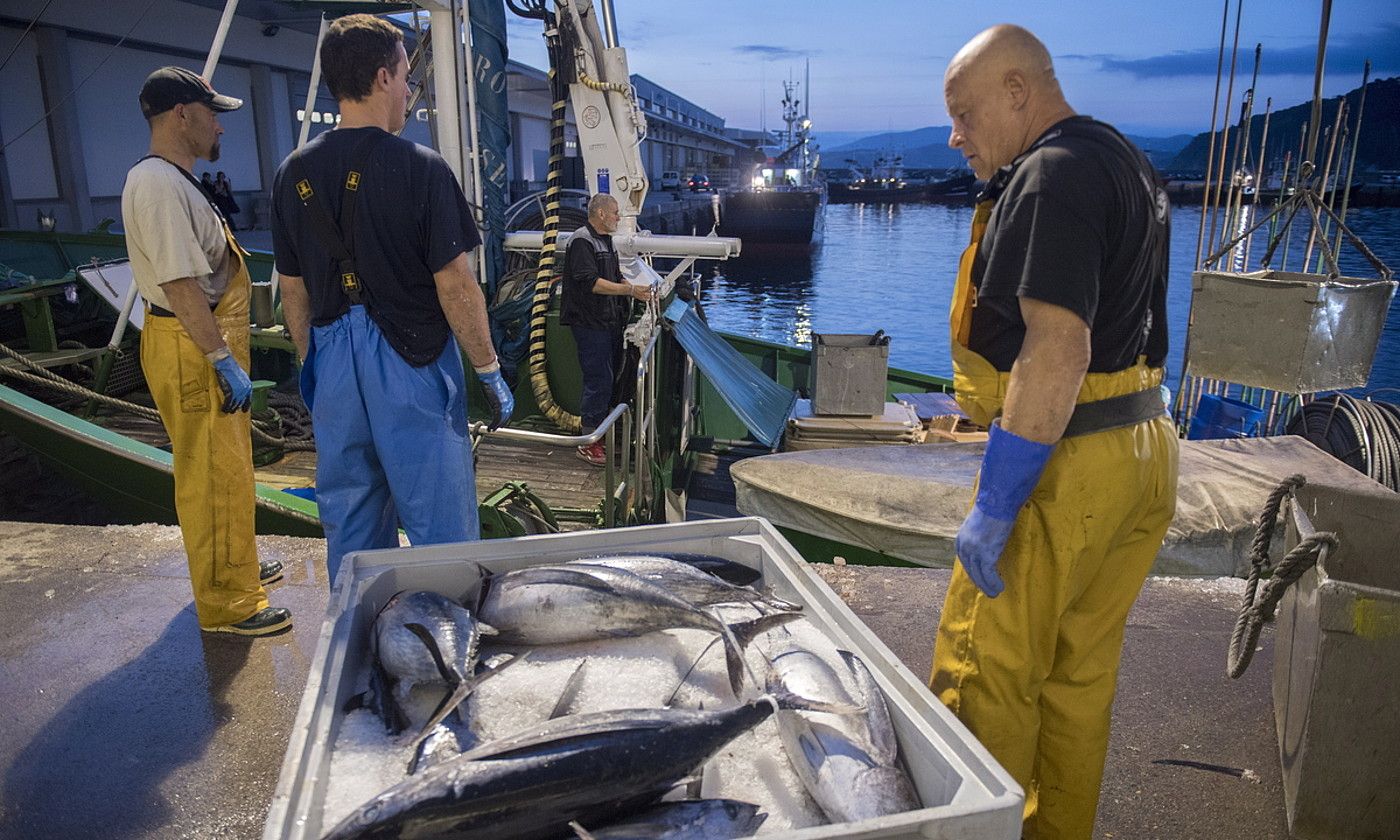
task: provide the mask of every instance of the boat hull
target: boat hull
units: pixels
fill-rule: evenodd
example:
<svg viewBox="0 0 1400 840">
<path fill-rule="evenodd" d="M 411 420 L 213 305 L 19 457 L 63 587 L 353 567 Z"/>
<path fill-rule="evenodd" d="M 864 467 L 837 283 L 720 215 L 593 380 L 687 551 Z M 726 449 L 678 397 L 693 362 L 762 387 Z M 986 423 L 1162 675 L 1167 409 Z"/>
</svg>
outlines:
<svg viewBox="0 0 1400 840">
<path fill-rule="evenodd" d="M 50 468 L 118 514 L 134 521 L 178 524 L 175 510 L 172 456 L 165 451 L 101 427 L 0 384 L 0 431 L 10 434 L 39 457 Z M 318 537 L 323 536 L 315 503 L 258 483 L 256 490 L 255 526 L 257 533 Z"/>
<path fill-rule="evenodd" d="M 821 242 L 824 226 L 824 212 L 827 201 L 827 192 L 823 189 L 768 190 L 731 193 L 725 198 L 718 231 L 720 235 L 739 238 L 746 244 L 807 245 Z"/>
</svg>

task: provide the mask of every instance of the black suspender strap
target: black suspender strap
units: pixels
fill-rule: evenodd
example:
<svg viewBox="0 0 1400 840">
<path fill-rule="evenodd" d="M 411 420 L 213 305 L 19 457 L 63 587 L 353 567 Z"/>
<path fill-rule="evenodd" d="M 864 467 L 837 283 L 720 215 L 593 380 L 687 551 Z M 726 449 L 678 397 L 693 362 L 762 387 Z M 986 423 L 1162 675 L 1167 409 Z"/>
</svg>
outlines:
<svg viewBox="0 0 1400 840">
<path fill-rule="evenodd" d="M 335 260 L 342 290 L 352 304 L 361 304 L 363 300 L 363 285 L 355 265 L 354 250 L 356 200 L 368 160 L 380 141 L 387 135 L 381 131 L 371 131 L 354 149 L 351 155 L 351 165 L 344 182 L 344 194 L 341 205 L 342 224 L 337 224 L 323 200 L 315 191 L 305 172 L 301 150 L 294 152 L 289 162 L 288 173 L 293 179 L 297 194 L 306 209 L 314 231 Z"/>
<path fill-rule="evenodd" d="M 206 202 L 222 223 L 227 224 L 227 220 L 221 210 L 199 180 L 195 179 L 191 173 L 172 161 L 156 154 L 150 154 L 138 160 L 138 164 L 148 159 L 158 159 L 164 161 L 175 169 L 189 182 L 196 188 L 201 196 L 205 198 Z"/>
</svg>

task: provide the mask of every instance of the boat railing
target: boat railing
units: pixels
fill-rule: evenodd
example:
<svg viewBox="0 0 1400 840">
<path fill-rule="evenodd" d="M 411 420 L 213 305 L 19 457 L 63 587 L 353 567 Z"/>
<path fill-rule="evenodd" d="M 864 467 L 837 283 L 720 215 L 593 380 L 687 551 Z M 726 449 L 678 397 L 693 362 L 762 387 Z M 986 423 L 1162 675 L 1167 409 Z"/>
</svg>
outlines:
<svg viewBox="0 0 1400 840">
<path fill-rule="evenodd" d="M 628 481 L 618 482 L 619 474 L 625 477 L 630 469 L 631 452 L 629 447 L 618 447 L 618 426 L 620 420 L 622 441 L 631 438 L 632 414 L 630 406 L 623 402 L 615 406 L 593 432 L 587 434 L 569 435 L 504 427 L 489 432 L 486 423 L 478 422 L 471 425 L 471 432 L 477 437 L 487 434 L 499 439 L 552 446 L 569 447 L 588 446 L 603 439 L 605 448 L 603 514 L 603 527 L 615 527 L 619 518 L 619 503 L 627 499 Z M 623 461 L 619 470 L 615 470 L 614 452 L 622 451 Z"/>
<path fill-rule="evenodd" d="M 488 433 L 498 439 L 561 447 L 587 446 L 602 440 L 606 456 L 604 466 L 603 526 L 610 527 L 635 521 L 640 512 L 639 505 L 648 495 L 643 492 L 650 474 L 647 464 L 656 462 L 657 382 L 654 353 L 661 330 L 655 330 L 642 349 L 635 373 L 636 426 L 637 434 L 633 434 L 633 409 L 626 402 L 616 405 L 593 432 L 587 434 L 569 435 L 504 427 Z M 472 433 L 478 437 L 487 433 L 486 423 L 472 424 Z M 621 464 L 616 463 L 615 453 L 621 453 Z"/>
</svg>

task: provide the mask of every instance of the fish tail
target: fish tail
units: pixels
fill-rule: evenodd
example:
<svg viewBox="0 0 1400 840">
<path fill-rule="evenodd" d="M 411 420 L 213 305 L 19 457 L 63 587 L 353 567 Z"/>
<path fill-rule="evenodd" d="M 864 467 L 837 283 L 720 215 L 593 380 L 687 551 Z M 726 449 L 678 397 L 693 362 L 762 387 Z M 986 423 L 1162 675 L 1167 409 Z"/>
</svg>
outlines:
<svg viewBox="0 0 1400 840">
<path fill-rule="evenodd" d="M 783 612 L 761 616 L 751 620 L 735 623 L 728 626 L 741 647 L 746 647 L 758 636 L 801 617 L 797 614 L 792 612 Z"/>
<path fill-rule="evenodd" d="M 733 694 L 736 699 L 740 698 L 744 683 L 744 674 L 746 667 L 741 646 L 734 633 L 730 628 L 722 622 L 718 622 L 724 646 L 728 676 Z"/>
</svg>

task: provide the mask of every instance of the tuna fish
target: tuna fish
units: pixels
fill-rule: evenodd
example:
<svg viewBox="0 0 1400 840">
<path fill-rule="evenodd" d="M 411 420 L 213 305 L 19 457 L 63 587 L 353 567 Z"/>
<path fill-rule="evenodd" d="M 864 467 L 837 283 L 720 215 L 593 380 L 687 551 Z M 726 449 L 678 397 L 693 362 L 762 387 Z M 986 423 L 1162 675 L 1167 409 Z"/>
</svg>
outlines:
<svg viewBox="0 0 1400 840">
<path fill-rule="evenodd" d="M 778 713 L 779 732 L 789 759 L 808 792 L 832 822 L 848 822 L 903 812 L 921 807 L 918 795 L 898 759 L 898 743 L 882 692 L 862 660 L 848 651 L 838 651 L 850 672 L 856 695 L 853 699 L 838 674 L 818 655 L 790 641 L 771 659 L 770 690 L 778 688 L 831 704 L 857 704 L 863 711 L 852 715 L 819 715 L 785 710 Z"/>
<path fill-rule="evenodd" d="M 430 768 L 385 791 L 355 810 L 325 836 L 325 840 L 446 836 L 468 840 L 551 838 L 568 835 L 571 820 L 583 825 L 605 825 L 647 807 L 739 735 L 766 719 L 778 707 L 778 701 L 769 696 L 724 710 L 698 711 L 668 709 L 611 711 L 577 715 L 544 722 L 515 735 L 482 746 Z"/>
<path fill-rule="evenodd" d="M 741 646 L 757 635 L 796 617 L 790 613 L 765 616 L 732 626 L 634 573 L 605 566 L 562 565 L 529 567 L 485 579 L 477 614 L 498 631 L 497 641 L 504 644 L 545 645 L 637 636 L 670 628 L 691 628 L 718 632 L 724 644 L 729 682 L 737 698 L 742 688 L 744 668 Z"/>
<path fill-rule="evenodd" d="M 746 586 L 737 586 L 723 580 L 688 563 L 660 556 L 640 555 L 618 555 L 583 559 L 569 565 L 601 565 L 630 572 L 662 587 L 673 594 L 697 606 L 709 606 L 728 603 L 747 603 L 756 607 L 780 611 L 800 611 L 802 606 L 766 595 Z"/>
<path fill-rule="evenodd" d="M 661 803 L 627 819 L 597 829 L 587 830 L 575 823 L 571 825 L 581 840 L 732 840 L 753 835 L 767 818 L 767 814 L 759 811 L 759 805 L 728 799 L 697 799 Z"/>
<path fill-rule="evenodd" d="M 493 635 L 495 630 L 476 621 L 467 609 L 447 596 L 427 591 L 404 591 L 393 595 L 376 616 L 371 633 L 372 670 L 369 691 L 356 700 L 379 713 L 391 734 L 397 734 L 408 726 L 408 717 L 403 708 L 413 686 L 419 684 L 446 684 L 449 691 L 415 739 L 420 741 L 469 694 L 479 680 L 474 674 L 481 635 Z"/>
</svg>

